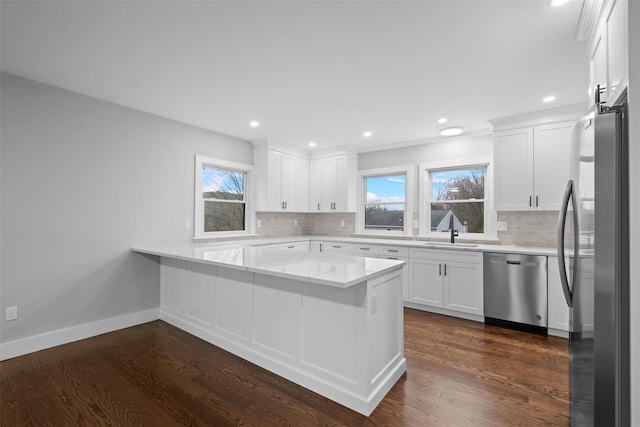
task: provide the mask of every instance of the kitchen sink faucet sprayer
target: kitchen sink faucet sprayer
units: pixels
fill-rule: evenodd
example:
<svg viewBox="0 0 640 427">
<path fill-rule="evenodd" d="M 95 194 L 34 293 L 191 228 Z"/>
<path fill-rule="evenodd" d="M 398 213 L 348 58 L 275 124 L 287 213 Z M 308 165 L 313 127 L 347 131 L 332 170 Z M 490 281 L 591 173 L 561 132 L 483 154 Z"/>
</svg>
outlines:
<svg viewBox="0 0 640 427">
<path fill-rule="evenodd" d="M 455 243 L 455 237 L 458 236 L 458 230 L 456 229 L 454 229 L 454 217 L 453 212 L 451 212 L 450 221 L 450 228 L 451 232 L 450 243 L 453 244 Z"/>
</svg>

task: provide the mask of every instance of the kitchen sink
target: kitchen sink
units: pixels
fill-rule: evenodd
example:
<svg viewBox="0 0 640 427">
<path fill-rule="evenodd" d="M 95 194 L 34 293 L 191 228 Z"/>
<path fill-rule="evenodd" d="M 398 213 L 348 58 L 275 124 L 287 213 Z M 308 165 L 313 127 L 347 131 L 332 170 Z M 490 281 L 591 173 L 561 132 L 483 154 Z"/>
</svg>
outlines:
<svg viewBox="0 0 640 427">
<path fill-rule="evenodd" d="M 424 242 L 424 245 L 429 247 L 438 248 L 451 248 L 455 247 L 466 248 L 473 248 L 478 246 L 477 244 L 461 243 L 438 242 Z"/>
</svg>

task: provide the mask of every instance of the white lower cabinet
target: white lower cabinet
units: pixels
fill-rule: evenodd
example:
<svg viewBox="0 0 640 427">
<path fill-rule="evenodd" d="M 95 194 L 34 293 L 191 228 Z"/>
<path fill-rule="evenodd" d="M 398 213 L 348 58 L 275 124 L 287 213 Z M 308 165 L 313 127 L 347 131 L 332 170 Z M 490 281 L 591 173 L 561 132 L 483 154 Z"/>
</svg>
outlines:
<svg viewBox="0 0 640 427">
<path fill-rule="evenodd" d="M 549 256 L 548 259 L 548 320 L 548 327 L 550 334 L 555 330 L 567 332 L 570 330 L 569 325 L 570 312 L 562 288 L 559 271 L 558 258 L 554 256 Z M 567 272 L 572 270 L 567 264 Z"/>
<path fill-rule="evenodd" d="M 409 283 L 408 302 L 423 306 L 441 308 L 445 310 L 480 316 L 483 316 L 483 291 L 482 252 L 425 249 L 411 248 L 409 252 Z"/>
</svg>

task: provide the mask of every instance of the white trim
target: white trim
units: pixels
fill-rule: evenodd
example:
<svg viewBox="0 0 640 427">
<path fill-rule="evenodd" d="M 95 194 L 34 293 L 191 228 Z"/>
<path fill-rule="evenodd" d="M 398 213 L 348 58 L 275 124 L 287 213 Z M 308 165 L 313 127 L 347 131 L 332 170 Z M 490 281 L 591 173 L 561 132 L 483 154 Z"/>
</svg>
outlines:
<svg viewBox="0 0 640 427">
<path fill-rule="evenodd" d="M 587 111 L 588 107 L 587 102 L 565 106 L 544 110 L 537 111 L 505 117 L 487 120 L 492 125 L 494 133 L 496 132 L 510 130 L 547 124 L 551 124 L 575 120 L 576 122 Z"/>
<path fill-rule="evenodd" d="M 455 136 L 438 136 L 413 140 L 390 143 L 375 145 L 370 145 L 358 148 L 358 153 L 362 153 L 382 151 L 428 144 L 452 140 L 456 140 L 492 134 L 494 132 L 489 128 L 484 128 L 466 132 Z"/>
<path fill-rule="evenodd" d="M 215 158 L 208 157 L 201 155 L 195 155 L 194 172 L 195 179 L 194 190 L 194 240 L 236 237 L 249 237 L 254 235 L 255 212 L 254 208 L 253 189 L 253 166 L 248 164 L 238 163 Z M 202 165 L 206 165 L 223 169 L 228 169 L 245 173 L 244 191 L 245 215 L 245 230 L 234 231 L 204 232 L 204 216 L 200 214 L 204 209 L 204 205 L 202 197 Z"/>
<path fill-rule="evenodd" d="M 159 319 L 159 308 L 155 308 L 123 315 L 53 331 L 0 344 L 0 360 L 5 360 L 52 347 L 69 343 L 126 328 L 157 320 Z"/>
<path fill-rule="evenodd" d="M 411 165 L 392 167 L 363 170 L 358 170 L 358 197 L 356 209 L 356 233 L 360 235 L 373 236 L 404 237 L 413 236 L 413 215 L 414 205 L 413 201 L 414 191 L 414 171 L 415 167 Z M 406 177 L 405 188 L 405 204 L 404 231 L 364 230 L 364 202 L 366 198 L 365 189 L 365 178 L 373 176 L 402 175 L 403 173 Z"/>
<path fill-rule="evenodd" d="M 477 158 L 471 158 L 455 159 L 435 162 L 423 163 L 419 164 L 418 189 L 419 231 L 418 238 L 428 238 L 432 239 L 443 238 L 442 233 L 432 233 L 430 230 L 430 220 L 427 216 L 430 211 L 429 203 L 431 190 L 428 177 L 429 171 L 438 169 L 461 168 L 476 166 L 482 166 L 486 167 L 485 181 L 485 196 L 484 201 L 485 207 L 484 234 L 470 233 L 465 233 L 458 236 L 458 240 L 497 240 L 497 214 L 495 207 L 493 195 L 494 193 L 494 174 L 493 159 L 490 157 L 479 157 Z"/>
</svg>

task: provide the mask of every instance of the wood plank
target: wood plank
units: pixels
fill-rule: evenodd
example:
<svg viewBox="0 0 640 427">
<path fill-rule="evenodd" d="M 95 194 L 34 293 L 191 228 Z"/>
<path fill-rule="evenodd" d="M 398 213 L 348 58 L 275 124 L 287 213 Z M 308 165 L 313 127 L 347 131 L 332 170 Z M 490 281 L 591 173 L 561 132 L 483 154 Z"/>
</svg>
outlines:
<svg viewBox="0 0 640 427">
<path fill-rule="evenodd" d="M 440 426 L 568 425 L 568 343 L 565 339 L 536 335 L 405 308 L 405 352 L 407 371 L 369 418 L 363 416 L 161 321 L 157 321 L 7 360 L 0 364 L 0 425 L 5 426 L 48 425 L 196 425 L 287 425 L 372 426 L 377 425 Z"/>
</svg>

